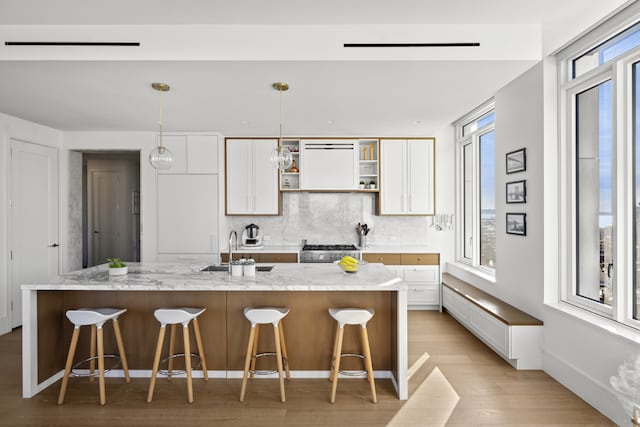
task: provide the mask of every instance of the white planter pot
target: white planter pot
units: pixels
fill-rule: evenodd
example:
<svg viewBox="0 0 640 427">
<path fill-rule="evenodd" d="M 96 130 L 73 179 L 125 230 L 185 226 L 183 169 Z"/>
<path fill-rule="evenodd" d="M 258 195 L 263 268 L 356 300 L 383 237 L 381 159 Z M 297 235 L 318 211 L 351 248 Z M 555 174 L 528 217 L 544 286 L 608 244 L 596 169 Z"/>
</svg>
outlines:
<svg viewBox="0 0 640 427">
<path fill-rule="evenodd" d="M 126 275 L 128 272 L 128 266 L 124 266 L 126 267 L 114 268 L 109 268 L 109 276 L 119 276 Z"/>
</svg>

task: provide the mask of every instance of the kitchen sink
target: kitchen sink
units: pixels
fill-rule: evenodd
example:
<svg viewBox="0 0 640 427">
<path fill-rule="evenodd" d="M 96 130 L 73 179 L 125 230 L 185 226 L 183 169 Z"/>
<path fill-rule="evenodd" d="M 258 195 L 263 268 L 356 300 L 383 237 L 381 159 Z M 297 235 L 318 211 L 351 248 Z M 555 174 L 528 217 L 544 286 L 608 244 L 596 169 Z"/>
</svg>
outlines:
<svg viewBox="0 0 640 427">
<path fill-rule="evenodd" d="M 199 271 L 208 272 L 227 272 L 229 271 L 229 267 L 225 265 L 209 265 Z M 273 265 L 270 265 L 266 266 L 256 266 L 256 271 L 264 272 L 268 272 L 272 270 L 274 267 Z"/>
</svg>

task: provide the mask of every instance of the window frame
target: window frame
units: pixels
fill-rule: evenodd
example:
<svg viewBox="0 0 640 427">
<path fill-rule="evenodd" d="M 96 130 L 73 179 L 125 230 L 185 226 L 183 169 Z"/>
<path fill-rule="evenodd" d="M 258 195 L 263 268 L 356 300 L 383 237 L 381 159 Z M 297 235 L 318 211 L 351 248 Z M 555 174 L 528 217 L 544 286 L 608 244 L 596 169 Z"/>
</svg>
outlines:
<svg viewBox="0 0 640 427">
<path fill-rule="evenodd" d="M 485 275 L 495 277 L 495 269 L 480 264 L 480 235 L 481 229 L 480 224 L 481 220 L 480 203 L 480 138 L 484 135 L 495 131 L 495 121 L 470 133 L 463 135 L 463 129 L 470 123 L 478 120 L 490 113 L 495 111 L 495 104 L 493 98 L 471 112 L 454 122 L 455 131 L 456 179 L 456 216 L 461 219 L 457 221 L 456 234 L 456 261 L 463 264 Z M 464 149 L 466 145 L 471 145 L 472 201 L 472 254 L 471 258 L 465 257 L 465 222 L 464 209 L 465 205 L 464 180 L 465 176 Z M 496 223 L 496 234 L 498 228 Z M 496 222 L 498 218 L 496 213 Z"/>
<path fill-rule="evenodd" d="M 633 281 L 636 277 L 633 271 L 635 266 L 634 229 L 634 156 L 635 150 L 634 119 L 634 97 L 633 64 L 640 64 L 640 46 L 633 49 L 577 77 L 572 76 L 573 60 L 607 40 L 618 35 L 640 22 L 640 9 L 631 14 L 620 14 L 583 37 L 557 55 L 559 104 L 559 190 L 558 195 L 560 228 L 558 265 L 559 277 L 558 297 L 560 301 L 636 329 L 640 329 L 640 320 L 633 318 L 637 298 Z M 612 80 L 612 159 L 614 171 L 612 175 L 613 221 L 612 237 L 614 242 L 612 248 L 614 266 L 611 279 L 613 298 L 610 307 L 577 295 L 577 254 L 576 239 L 577 235 L 576 162 L 576 95 L 607 80 Z M 635 132 L 640 132 L 640 125 Z"/>
</svg>

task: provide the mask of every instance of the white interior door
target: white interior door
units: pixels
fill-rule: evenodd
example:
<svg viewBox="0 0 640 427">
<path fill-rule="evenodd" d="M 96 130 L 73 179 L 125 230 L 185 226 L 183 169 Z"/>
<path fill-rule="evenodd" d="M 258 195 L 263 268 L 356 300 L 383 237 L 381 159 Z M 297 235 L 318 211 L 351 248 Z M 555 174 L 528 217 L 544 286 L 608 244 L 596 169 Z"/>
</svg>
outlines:
<svg viewBox="0 0 640 427">
<path fill-rule="evenodd" d="M 47 281 L 58 274 L 59 247 L 58 242 L 58 186 L 57 149 L 11 139 L 11 146 L 10 233 L 11 273 L 11 328 L 22 325 L 21 285 Z"/>
<path fill-rule="evenodd" d="M 121 209 L 120 190 L 121 173 L 114 171 L 92 171 L 89 178 L 90 186 L 89 202 L 90 208 L 89 216 L 90 220 L 91 250 L 92 265 L 105 264 L 107 258 L 117 257 L 127 260 L 124 250 L 123 239 L 121 234 L 120 225 Z"/>
</svg>

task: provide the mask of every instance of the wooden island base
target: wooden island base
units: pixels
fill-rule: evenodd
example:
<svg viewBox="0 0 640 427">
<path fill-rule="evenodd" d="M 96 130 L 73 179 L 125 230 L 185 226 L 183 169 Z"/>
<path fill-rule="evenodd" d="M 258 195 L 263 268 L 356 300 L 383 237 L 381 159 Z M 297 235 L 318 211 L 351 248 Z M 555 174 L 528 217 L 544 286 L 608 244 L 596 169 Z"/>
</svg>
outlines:
<svg viewBox="0 0 640 427">
<path fill-rule="evenodd" d="M 290 312 L 283 322 L 290 367 L 294 377 L 328 377 L 335 327 L 335 323 L 326 310 L 331 307 L 375 308 L 375 315 L 368 325 L 373 365 L 378 377 L 397 377 L 397 328 L 398 316 L 397 291 L 123 291 L 39 290 L 37 296 L 37 382 L 42 383 L 58 375 L 63 368 L 73 328 L 65 316 L 66 310 L 84 307 L 127 307 L 127 312 L 119 319 L 129 367 L 138 376 L 148 376 L 151 369 L 159 325 L 153 315 L 155 309 L 163 307 L 204 307 L 208 310 L 199 317 L 209 373 L 213 377 L 241 377 L 250 325 L 243 315 L 243 308 L 264 306 L 289 307 Z M 344 353 L 361 353 L 357 328 L 346 328 Z M 75 359 L 81 360 L 89 354 L 89 333 L 82 331 Z M 105 353 L 117 353 L 111 325 L 105 327 Z M 273 351 L 273 334 L 266 329 L 261 335 L 260 351 Z M 342 365 L 345 370 L 362 370 L 361 361 L 345 358 Z M 260 358 L 257 368 L 270 368 L 275 365 L 273 358 Z M 177 336 L 178 344 L 182 342 L 180 330 Z M 193 335 L 191 348 L 196 348 Z"/>
</svg>

